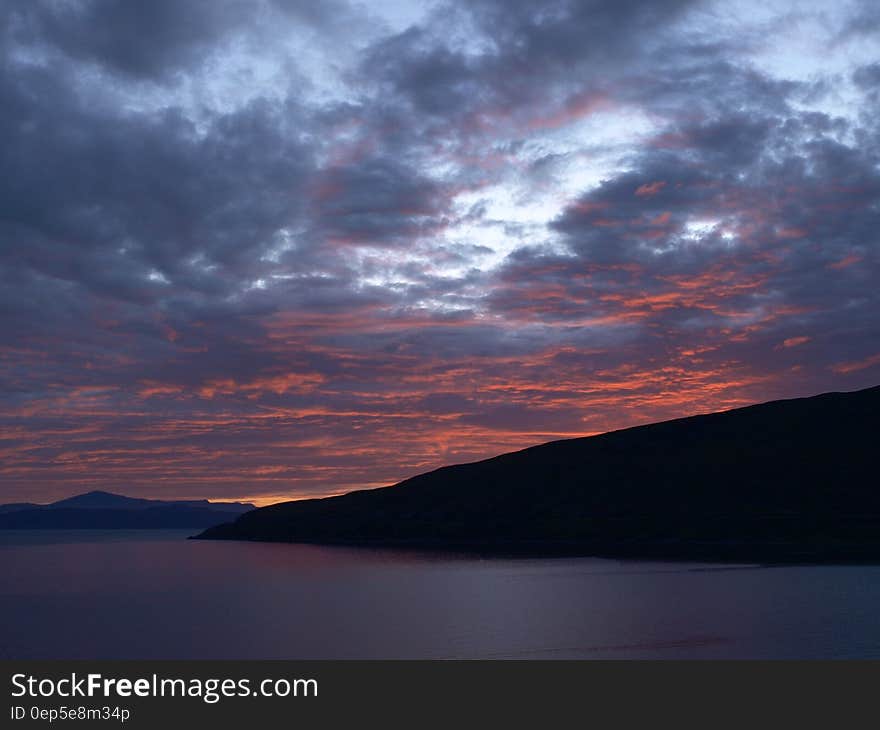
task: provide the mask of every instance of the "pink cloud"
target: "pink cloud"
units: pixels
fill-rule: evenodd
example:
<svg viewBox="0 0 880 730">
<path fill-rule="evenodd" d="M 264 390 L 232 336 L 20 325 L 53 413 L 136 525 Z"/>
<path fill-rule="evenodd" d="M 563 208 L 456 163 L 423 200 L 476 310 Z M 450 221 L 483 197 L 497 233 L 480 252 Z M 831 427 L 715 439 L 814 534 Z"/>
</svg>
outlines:
<svg viewBox="0 0 880 730">
<path fill-rule="evenodd" d="M 655 181 L 649 184 L 644 184 L 638 187 L 635 192 L 635 195 L 641 197 L 652 197 L 661 191 L 667 184 L 665 181 Z"/>
</svg>

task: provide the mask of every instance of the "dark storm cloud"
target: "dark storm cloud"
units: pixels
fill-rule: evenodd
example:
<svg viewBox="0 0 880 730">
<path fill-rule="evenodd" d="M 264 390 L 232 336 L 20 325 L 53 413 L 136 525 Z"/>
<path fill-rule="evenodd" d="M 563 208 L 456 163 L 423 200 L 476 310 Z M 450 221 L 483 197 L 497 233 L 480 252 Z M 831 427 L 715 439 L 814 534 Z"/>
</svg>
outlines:
<svg viewBox="0 0 880 730">
<path fill-rule="evenodd" d="M 858 86 L 866 90 L 872 90 L 880 86 L 880 63 L 859 67 L 853 74 L 853 79 Z"/>
<path fill-rule="evenodd" d="M 6 6 L 4 17 L 8 40 L 20 45 L 32 54 L 48 54 L 54 58 L 83 63 L 120 76 L 123 80 L 169 83 L 178 81 L 214 60 L 219 53 L 232 51 L 235 43 L 246 44 L 270 41 L 278 30 L 276 21 L 279 17 L 295 27 L 313 29 L 329 35 L 345 33 L 355 22 L 365 22 L 364 14 L 343 2 L 332 0 L 315 4 L 306 0 L 192 0 L 182 3 L 175 0 L 152 0 L 148 2 L 129 2 L 125 0 L 75 0 L 71 2 L 32 2 L 28 0 L 12 0 Z"/>
<path fill-rule="evenodd" d="M 498 52 L 544 68 L 569 69 L 571 64 L 598 59 L 607 62 L 633 52 L 647 36 L 655 35 L 680 16 L 682 12 L 697 5 L 693 0 L 673 0 L 659 4 L 648 0 L 626 0 L 612 3 L 595 0 L 582 1 L 560 0 L 537 5 L 531 2 L 495 0 L 478 0 L 467 5 L 478 25 L 491 40 Z"/>
<path fill-rule="evenodd" d="M 408 29 L 371 47 L 360 68 L 365 81 L 421 116 L 435 131 L 446 123 L 456 124 L 454 132 L 463 142 L 476 132 L 511 121 L 527 124 L 556 105 L 583 103 L 584 92 L 600 94 L 621 67 L 633 67 L 653 49 L 670 25 L 697 2 L 684 0 L 662 3 L 634 0 L 619 3 L 597 2 L 551 2 L 543 4 L 482 0 L 471 3 L 445 5 L 435 12 L 434 23 Z M 471 35 L 470 45 L 455 40 L 461 35 Z"/>
<path fill-rule="evenodd" d="M 848 7 L 849 12 L 846 18 L 840 35 L 844 37 L 851 36 L 869 36 L 880 33 L 880 10 L 875 2 L 871 0 L 857 0 Z"/>
<path fill-rule="evenodd" d="M 371 157 L 365 160 L 328 170 L 321 175 L 312 196 L 312 214 L 316 216 L 320 228 L 316 233 L 336 244 L 356 243 L 385 245 L 410 242 L 435 226 L 447 203 L 446 195 L 440 185 L 413 167 L 392 159 Z"/>
<path fill-rule="evenodd" d="M 288 124 L 297 111 L 260 102 L 216 119 L 203 134 L 177 112 L 159 112 L 153 115 L 127 115 L 87 108 L 69 93 L 50 70 L 23 72 L 0 89 L 6 111 L 1 129 L 7 142 L 0 154 L 6 175 L 0 186 L 6 260 L 14 265 L 27 266 L 60 280 L 74 281 L 112 296 L 141 298 L 162 289 L 146 278 L 152 269 L 185 287 L 212 293 L 238 284 L 223 279 L 228 267 L 236 267 L 236 276 L 245 272 L 271 243 L 272 234 L 296 216 L 304 175 L 310 164 L 310 153 L 296 134 L 284 136 L 280 120 Z M 204 277 L 205 268 L 219 266 L 219 273 Z"/>
<path fill-rule="evenodd" d="M 59 52 L 75 60 L 93 63 L 117 73 L 143 80 L 163 80 L 173 74 L 189 70 L 193 64 L 200 63 L 216 44 L 234 32 L 255 8 L 241 0 L 198 0 L 182 3 L 171 0 L 155 0 L 145 3 L 120 0 L 83 0 L 79 2 L 30 2 L 23 0 L 11 3 L 12 16 L 10 22 L 13 38 L 32 46 L 37 51 Z"/>
</svg>

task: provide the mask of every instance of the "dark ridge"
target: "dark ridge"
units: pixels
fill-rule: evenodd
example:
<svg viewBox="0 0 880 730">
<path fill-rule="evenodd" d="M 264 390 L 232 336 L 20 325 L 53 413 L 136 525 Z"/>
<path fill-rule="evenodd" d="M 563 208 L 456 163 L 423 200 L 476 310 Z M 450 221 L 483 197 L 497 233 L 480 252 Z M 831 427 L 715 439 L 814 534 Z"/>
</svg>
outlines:
<svg viewBox="0 0 880 730">
<path fill-rule="evenodd" d="M 203 528 L 218 524 L 253 509 L 253 504 L 234 502 L 211 502 L 207 500 L 169 501 L 134 498 L 102 491 L 93 491 L 44 505 L 24 503 L 0 505 L 0 529 L 108 529 Z"/>
<path fill-rule="evenodd" d="M 39 508 L 40 505 L 33 503 L 11 503 L 0 505 L 0 514 L 2 514 L 24 510 Z"/>
<path fill-rule="evenodd" d="M 257 540 L 473 549 L 537 554 L 570 553 L 628 557 L 768 561 L 874 561 L 880 559 L 880 493 L 877 469 L 877 446 L 880 429 L 880 386 L 867 390 L 780 401 L 611 432 L 599 436 L 557 441 L 477 462 L 445 467 L 387 487 L 327 498 L 282 503 L 249 512 L 232 523 L 210 528 L 198 536 L 203 539 Z"/>
</svg>

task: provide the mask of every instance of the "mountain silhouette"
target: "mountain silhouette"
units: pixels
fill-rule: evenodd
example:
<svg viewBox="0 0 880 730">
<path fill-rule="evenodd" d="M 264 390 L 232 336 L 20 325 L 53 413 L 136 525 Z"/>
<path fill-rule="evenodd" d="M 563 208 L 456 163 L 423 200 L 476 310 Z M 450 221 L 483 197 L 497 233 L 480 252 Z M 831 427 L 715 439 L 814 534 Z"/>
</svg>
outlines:
<svg viewBox="0 0 880 730">
<path fill-rule="evenodd" d="M 446 467 L 408 479 L 396 485 L 333 497 L 283 503 L 248 512 L 232 523 L 209 528 L 198 538 L 412 546 L 545 554 L 566 553 L 622 557 L 778 561 L 874 561 L 880 559 L 880 486 L 877 443 L 880 432 L 880 386 L 866 390 L 779 401 L 632 428 L 589 437 L 557 441 L 477 462 Z"/>
<path fill-rule="evenodd" d="M 255 508 L 252 504 L 236 502 L 211 502 L 207 500 L 187 500 L 171 501 L 134 498 L 103 491 L 93 491 L 44 505 L 21 503 L 0 505 L 0 529 L 114 529 L 203 528 L 221 523 Z"/>
<path fill-rule="evenodd" d="M 33 503 L 10 503 L 0 505 L 0 514 L 1 514 L 29 509 L 35 509 L 40 507 L 40 505 Z"/>
</svg>

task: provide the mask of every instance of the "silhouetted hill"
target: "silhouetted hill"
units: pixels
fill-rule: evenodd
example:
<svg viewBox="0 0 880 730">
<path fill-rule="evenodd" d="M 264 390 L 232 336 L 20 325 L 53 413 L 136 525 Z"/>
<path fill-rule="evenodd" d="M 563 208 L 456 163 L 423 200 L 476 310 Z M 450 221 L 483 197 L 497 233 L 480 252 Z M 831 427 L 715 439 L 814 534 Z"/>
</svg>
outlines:
<svg viewBox="0 0 880 730">
<path fill-rule="evenodd" d="M 0 529 L 73 529 L 200 528 L 212 526 L 253 509 L 253 504 L 234 502 L 210 502 L 206 500 L 169 501 L 134 498 L 101 491 L 93 491 L 45 505 L 23 503 L 6 505 L 0 505 Z"/>
<path fill-rule="evenodd" d="M 336 497 L 282 503 L 250 512 L 231 523 L 206 530 L 200 538 L 456 547 L 541 553 L 556 552 L 617 556 L 741 560 L 880 560 L 880 484 L 877 459 L 880 428 L 880 386 L 866 390 L 775 402 L 611 432 L 598 436 L 553 442 L 478 462 L 446 467 L 405 480 L 396 486 L 354 492 Z"/>
<path fill-rule="evenodd" d="M 10 503 L 6 504 L 0 505 L 0 514 L 30 509 L 38 508 L 40 505 L 32 503 Z"/>
<path fill-rule="evenodd" d="M 47 509 L 143 509 L 160 504 L 170 504 L 162 500 L 154 500 L 139 498 L 134 498 L 108 492 L 96 490 L 66 498 L 43 506 Z"/>
</svg>

